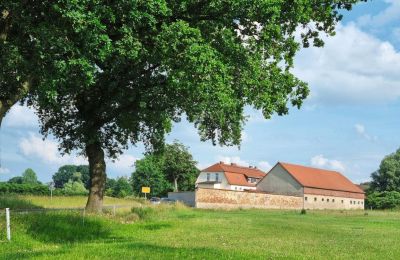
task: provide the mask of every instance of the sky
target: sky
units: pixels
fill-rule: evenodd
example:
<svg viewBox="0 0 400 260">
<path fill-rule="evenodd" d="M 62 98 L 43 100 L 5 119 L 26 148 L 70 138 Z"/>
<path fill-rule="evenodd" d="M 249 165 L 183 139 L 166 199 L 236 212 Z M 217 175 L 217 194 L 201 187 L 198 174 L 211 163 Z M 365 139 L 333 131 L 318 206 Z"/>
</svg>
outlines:
<svg viewBox="0 0 400 260">
<path fill-rule="evenodd" d="M 226 147 L 214 146 L 209 142 L 201 142 L 195 128 L 185 120 L 174 125 L 172 132 L 167 136 L 167 142 L 178 140 L 187 146 L 201 169 L 220 161 L 248 166 L 256 166 L 266 171 L 279 161 L 340 171 L 355 183 L 368 181 L 372 172 L 378 169 L 381 160 L 387 155 L 396 151 L 400 145 L 400 0 L 377 0 L 359 4 L 350 12 L 344 12 L 344 19 L 338 24 L 335 37 L 325 38 L 325 48 L 314 48 L 302 49 L 296 56 L 293 72 L 297 77 L 309 84 L 311 93 L 301 109 L 291 108 L 287 116 L 274 116 L 269 120 L 264 119 L 259 111 L 245 108 L 249 119 L 242 132 L 243 141 L 240 147 Z M 42 182 L 48 182 L 60 166 L 67 164 L 87 164 L 87 159 L 76 154 L 62 156 L 58 150 L 58 142 L 51 136 L 44 140 L 39 132 L 38 120 L 33 110 L 16 104 L 7 115 L 0 131 L 0 181 L 5 181 L 12 177 L 20 175 L 27 168 L 32 168 Z M 116 162 L 107 161 L 107 172 L 110 177 L 129 176 L 134 169 L 134 162 L 143 157 L 144 146 L 140 144 L 129 148 Z"/>
</svg>

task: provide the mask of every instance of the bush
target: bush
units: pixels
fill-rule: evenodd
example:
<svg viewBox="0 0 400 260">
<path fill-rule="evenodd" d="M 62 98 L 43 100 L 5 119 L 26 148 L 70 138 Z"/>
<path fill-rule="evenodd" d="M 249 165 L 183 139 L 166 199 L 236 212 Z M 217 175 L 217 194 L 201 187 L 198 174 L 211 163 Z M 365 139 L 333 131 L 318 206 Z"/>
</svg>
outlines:
<svg viewBox="0 0 400 260">
<path fill-rule="evenodd" d="M 150 207 L 135 207 L 131 209 L 131 212 L 136 214 L 138 215 L 140 219 L 148 219 L 154 213 L 154 209 Z"/>
<path fill-rule="evenodd" d="M 73 181 L 70 179 L 64 186 L 63 190 L 66 195 L 87 195 L 88 193 L 88 192 L 85 188 L 83 183 L 80 181 Z"/>
<path fill-rule="evenodd" d="M 366 200 L 366 204 L 367 208 L 380 209 L 387 209 L 400 208 L 400 192 L 392 191 L 385 191 L 383 192 L 374 192 L 368 195 Z"/>
<path fill-rule="evenodd" d="M 48 195 L 50 192 L 47 186 L 46 185 L 38 184 L 32 184 L 24 183 L 26 184 L 10 183 L 6 183 L 2 182 L 1 184 L 0 182 L 0 194 L 20 194 L 41 195 Z"/>
</svg>

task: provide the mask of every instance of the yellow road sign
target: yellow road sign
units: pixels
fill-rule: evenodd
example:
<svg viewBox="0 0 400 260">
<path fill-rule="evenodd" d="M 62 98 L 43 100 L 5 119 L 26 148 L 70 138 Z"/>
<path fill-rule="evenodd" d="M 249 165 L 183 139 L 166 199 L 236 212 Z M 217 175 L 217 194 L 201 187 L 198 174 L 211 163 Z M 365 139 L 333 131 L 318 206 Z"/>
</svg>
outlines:
<svg viewBox="0 0 400 260">
<path fill-rule="evenodd" d="M 150 187 L 142 187 L 142 193 L 150 193 Z"/>
</svg>

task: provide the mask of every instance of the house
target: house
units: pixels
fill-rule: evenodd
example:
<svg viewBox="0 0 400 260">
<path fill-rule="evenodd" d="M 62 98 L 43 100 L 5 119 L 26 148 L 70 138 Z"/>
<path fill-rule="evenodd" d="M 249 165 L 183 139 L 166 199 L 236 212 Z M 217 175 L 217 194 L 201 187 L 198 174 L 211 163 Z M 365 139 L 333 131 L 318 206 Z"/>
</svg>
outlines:
<svg viewBox="0 0 400 260">
<path fill-rule="evenodd" d="M 363 209 L 365 195 L 364 191 L 340 173 L 335 171 L 321 169 L 286 163 L 278 162 L 257 185 L 257 191 L 272 194 L 301 197 L 303 198 L 303 208 L 308 209 Z"/>
<path fill-rule="evenodd" d="M 259 181 L 267 174 L 254 166 L 247 167 L 239 166 L 235 163 L 227 164 L 219 162 L 201 171 L 196 181 L 196 188 L 209 188 L 213 189 L 234 190 L 240 191 L 251 190 L 256 190 L 256 186 Z"/>
</svg>

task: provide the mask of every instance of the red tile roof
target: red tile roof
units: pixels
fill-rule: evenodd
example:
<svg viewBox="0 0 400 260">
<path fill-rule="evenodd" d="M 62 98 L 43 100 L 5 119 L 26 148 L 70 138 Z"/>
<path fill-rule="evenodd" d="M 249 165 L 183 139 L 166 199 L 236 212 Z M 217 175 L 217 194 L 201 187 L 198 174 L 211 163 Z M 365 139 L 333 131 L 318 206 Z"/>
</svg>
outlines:
<svg viewBox="0 0 400 260">
<path fill-rule="evenodd" d="M 266 173 L 257 168 L 254 168 L 239 166 L 235 164 L 227 164 L 220 162 L 219 162 L 201 171 L 204 172 L 224 172 L 237 173 L 242 174 L 248 177 L 257 178 L 263 178 L 266 174 Z"/>
<path fill-rule="evenodd" d="M 241 174 L 229 172 L 224 172 L 224 173 L 229 184 L 234 185 L 245 186 L 249 186 L 254 187 L 257 185 L 248 182 L 244 174 Z"/>
<path fill-rule="evenodd" d="M 338 172 L 334 171 L 320 169 L 298 165 L 286 163 L 279 162 L 279 164 L 299 182 L 302 186 L 306 187 L 323 189 L 330 190 L 345 191 L 357 193 L 364 193 L 364 191 L 354 184 L 348 179 L 344 176 Z"/>
</svg>

